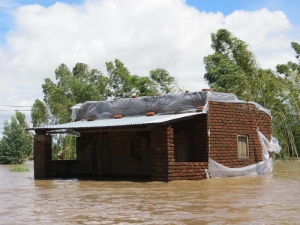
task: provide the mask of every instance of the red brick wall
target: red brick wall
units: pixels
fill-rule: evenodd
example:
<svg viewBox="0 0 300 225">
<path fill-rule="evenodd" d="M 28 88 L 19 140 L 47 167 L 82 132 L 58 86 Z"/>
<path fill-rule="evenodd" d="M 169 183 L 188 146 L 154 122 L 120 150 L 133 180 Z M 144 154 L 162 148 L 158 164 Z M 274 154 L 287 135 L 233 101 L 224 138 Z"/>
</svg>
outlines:
<svg viewBox="0 0 300 225">
<path fill-rule="evenodd" d="M 51 154 L 52 150 L 51 149 L 52 143 L 52 139 L 50 135 L 35 134 L 34 139 L 34 177 L 37 178 L 47 178 L 51 177 L 51 169 L 52 169 L 51 165 L 51 161 L 52 159 Z"/>
<path fill-rule="evenodd" d="M 152 180 L 161 181 L 168 181 L 168 162 L 170 162 L 175 159 L 174 158 L 174 154 L 173 133 L 173 128 L 167 125 L 163 126 L 157 127 L 151 130 L 151 148 L 152 176 Z"/>
<path fill-rule="evenodd" d="M 141 156 L 131 156 L 132 144 L 132 139 L 135 135 L 134 132 L 125 132 L 123 133 L 111 133 L 110 136 L 111 143 L 112 163 L 112 174 L 115 175 L 131 175 L 129 174 L 136 175 L 150 175 L 151 171 L 150 164 L 150 149 L 148 144 L 150 140 L 150 134 L 148 134 L 148 137 L 140 137 L 141 147 Z"/>
<path fill-rule="evenodd" d="M 212 159 L 228 167 L 241 167 L 262 161 L 262 152 L 256 129 L 258 126 L 260 130 L 269 140 L 271 135 L 271 117 L 265 113 L 257 109 L 254 104 L 239 103 L 209 102 L 208 121 L 210 132 L 210 147 L 209 154 Z M 238 159 L 237 146 L 237 135 L 247 135 L 249 139 L 249 158 L 245 159 Z"/>
<path fill-rule="evenodd" d="M 172 124 L 172 126 L 174 133 L 184 133 L 186 137 L 187 145 L 187 162 L 175 162 L 174 155 L 174 151 L 172 152 L 169 151 L 168 176 L 168 181 L 175 180 L 194 180 L 203 179 L 206 177 L 205 170 L 208 166 L 208 149 L 207 126 L 207 114 L 203 114 L 191 119 L 182 121 Z"/>
<path fill-rule="evenodd" d="M 168 175 L 169 175 L 168 181 L 177 180 L 197 180 L 206 178 L 205 169 L 209 168 L 208 167 L 208 162 L 175 162 L 173 163 L 169 163 L 168 171 Z"/>
</svg>

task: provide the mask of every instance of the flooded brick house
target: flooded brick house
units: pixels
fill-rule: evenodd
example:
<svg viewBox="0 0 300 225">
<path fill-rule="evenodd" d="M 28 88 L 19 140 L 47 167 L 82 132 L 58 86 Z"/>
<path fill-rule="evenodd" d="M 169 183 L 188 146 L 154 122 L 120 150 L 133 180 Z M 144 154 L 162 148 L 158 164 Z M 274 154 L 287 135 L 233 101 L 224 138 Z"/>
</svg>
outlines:
<svg viewBox="0 0 300 225">
<path fill-rule="evenodd" d="M 35 131 L 34 142 L 34 178 L 44 178 L 74 176 L 95 176 L 103 178 L 110 177 L 146 177 L 155 181 L 192 180 L 203 179 L 209 177 L 254 174 L 260 174 L 273 171 L 268 151 L 272 150 L 276 144 L 270 147 L 271 133 L 271 117 L 270 112 L 254 102 L 239 101 L 234 94 L 212 92 L 208 90 L 197 92 L 165 95 L 152 97 L 142 97 L 96 102 L 92 101 L 77 105 L 73 109 L 72 122 L 70 123 L 30 128 Z M 77 160 L 51 160 L 52 133 L 71 133 L 77 135 Z"/>
</svg>

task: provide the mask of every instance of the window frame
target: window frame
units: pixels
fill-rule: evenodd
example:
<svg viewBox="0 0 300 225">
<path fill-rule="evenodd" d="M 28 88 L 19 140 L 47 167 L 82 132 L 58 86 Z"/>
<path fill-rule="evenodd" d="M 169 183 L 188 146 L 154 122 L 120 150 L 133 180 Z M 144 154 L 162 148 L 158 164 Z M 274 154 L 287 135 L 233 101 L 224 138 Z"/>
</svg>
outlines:
<svg viewBox="0 0 300 225">
<path fill-rule="evenodd" d="M 249 136 L 247 135 L 237 135 L 237 153 L 238 159 L 248 159 L 250 155 L 249 148 Z M 239 138 L 246 138 L 246 156 L 241 156 L 240 153 L 241 151 L 239 145 L 240 147 L 239 143 L 243 143 L 245 142 L 241 142 Z"/>
<path fill-rule="evenodd" d="M 174 158 L 175 162 L 188 162 L 188 157 L 187 140 L 186 135 L 182 134 L 176 134 L 178 135 L 174 135 Z M 178 146 L 178 144 L 179 143 L 182 145 Z"/>
</svg>

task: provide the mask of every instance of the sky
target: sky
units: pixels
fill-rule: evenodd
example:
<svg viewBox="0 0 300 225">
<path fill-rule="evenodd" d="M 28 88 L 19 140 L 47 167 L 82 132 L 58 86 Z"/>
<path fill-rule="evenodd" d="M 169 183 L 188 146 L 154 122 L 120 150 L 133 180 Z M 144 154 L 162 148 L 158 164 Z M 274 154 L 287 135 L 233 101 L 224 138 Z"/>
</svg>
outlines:
<svg viewBox="0 0 300 225">
<path fill-rule="evenodd" d="M 246 42 L 262 68 L 275 70 L 275 65 L 297 60 L 291 46 L 291 42 L 300 42 L 300 18 L 297 12 L 300 8 L 300 1 L 295 0 L 185 0 L 44 0 L 0 0 L 0 134 L 3 130 L 3 120 L 11 118 L 15 109 L 23 110 L 30 123 L 30 108 L 36 99 L 43 99 L 42 86 L 45 78 L 55 79 L 55 69 L 62 63 L 66 64 L 71 70 L 77 62 L 87 63 L 90 68 L 94 68 L 106 73 L 105 62 L 120 59 L 133 75 L 148 76 L 151 69 L 162 68 L 168 70 L 177 80 L 180 86 L 185 90 L 198 91 L 209 86 L 204 79 L 205 70 L 203 58 L 212 52 L 210 35 L 221 28 L 227 29 L 237 37 Z"/>
</svg>

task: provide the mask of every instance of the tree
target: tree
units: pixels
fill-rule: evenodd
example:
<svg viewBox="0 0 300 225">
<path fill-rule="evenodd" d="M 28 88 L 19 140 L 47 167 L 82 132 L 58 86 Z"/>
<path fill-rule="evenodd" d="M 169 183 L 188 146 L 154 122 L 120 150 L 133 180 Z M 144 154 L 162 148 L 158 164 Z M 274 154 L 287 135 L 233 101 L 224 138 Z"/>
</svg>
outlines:
<svg viewBox="0 0 300 225">
<path fill-rule="evenodd" d="M 134 75 L 131 78 L 131 80 L 133 87 L 134 92 L 139 96 L 154 96 L 158 94 L 167 94 L 171 93 L 182 92 L 182 90 L 177 83 L 176 79 L 170 75 L 168 71 L 164 69 L 160 68 L 153 70 L 150 71 L 148 77 L 145 77 Z"/>
<path fill-rule="evenodd" d="M 152 70 L 150 72 L 150 78 L 156 86 L 156 88 L 161 94 L 165 94 L 177 92 L 182 92 L 181 88 L 179 87 L 175 78 L 171 76 L 170 76 L 169 72 L 164 69 L 160 68 L 156 68 L 158 69 Z"/>
<path fill-rule="evenodd" d="M 160 68 L 155 69 L 150 71 L 149 77 L 140 76 L 136 75 L 131 75 L 128 70 L 120 60 L 116 59 L 114 63 L 112 62 L 107 62 L 106 64 L 108 75 L 109 80 L 108 85 L 108 91 L 111 96 L 123 98 L 131 97 L 134 94 L 141 96 L 151 96 L 159 94 L 157 93 L 164 94 L 173 93 L 182 91 L 179 87 L 175 78 L 169 74 L 167 70 Z"/>
<path fill-rule="evenodd" d="M 52 149 L 52 159 L 57 160 L 75 160 L 76 158 L 76 137 L 73 135 L 68 134 L 64 135 L 57 135 L 55 138 L 55 142 L 53 142 Z"/>
<path fill-rule="evenodd" d="M 280 75 L 284 77 L 285 90 L 282 94 L 286 107 L 286 111 L 284 116 L 288 122 L 284 128 L 285 134 L 291 141 L 287 143 L 288 151 L 290 156 L 298 155 L 296 149 L 300 150 L 300 63 L 298 64 L 290 61 L 286 64 L 280 64 L 276 66 L 277 71 Z M 296 58 L 299 58 L 300 50 L 300 46 L 298 43 L 292 42 L 291 45 L 294 50 L 295 50 L 296 54 Z"/>
<path fill-rule="evenodd" d="M 24 129 L 28 127 L 24 114 L 18 111 L 16 111 L 14 116 L 11 117 L 11 122 L 5 120 L 4 125 L 4 130 L 2 134 L 3 136 L 0 142 L 0 164 L 21 164 L 25 162 L 27 157 L 32 154 L 33 150 L 33 141 L 32 134 L 28 131 Z"/>
<path fill-rule="evenodd" d="M 77 63 L 71 71 L 65 64 L 61 64 L 55 71 L 55 82 L 47 78 L 42 86 L 44 97 L 44 102 L 37 99 L 31 111 L 32 121 L 34 126 L 39 126 L 49 124 L 66 123 L 71 121 L 71 107 L 77 104 L 92 100 L 97 101 L 105 100 L 111 97 L 117 97 L 121 98 L 132 97 L 133 94 L 140 96 L 156 95 L 158 93 L 171 93 L 179 90 L 175 78 L 170 75 L 169 72 L 163 69 L 158 69 L 151 71 L 149 77 L 141 77 L 137 75 L 132 75 L 122 62 L 117 59 L 113 62 L 106 62 L 107 76 L 96 69 L 89 69 L 88 65 L 83 63 Z M 58 152 L 64 153 L 61 158 L 65 159 L 66 155 L 70 159 L 74 158 L 76 141 L 74 136 L 63 135 L 61 136 L 57 135 L 56 141 L 53 145 L 54 158 L 57 157 Z"/>
<path fill-rule="evenodd" d="M 90 100 L 95 100 L 97 101 L 105 99 L 108 93 L 106 88 L 108 80 L 101 72 L 95 69 L 89 70 L 88 65 L 81 63 L 77 63 L 71 72 L 65 64 L 61 64 L 55 71 L 56 83 L 48 78 L 45 79 L 45 83 L 42 85 L 44 96 L 44 101 L 50 112 L 50 123 L 65 123 L 71 121 L 71 107 L 77 103 L 84 102 Z M 39 115 L 34 115 L 33 120 L 40 120 L 35 116 Z"/>
<path fill-rule="evenodd" d="M 294 49 L 296 53 L 296 58 L 298 59 L 299 65 L 300 63 L 300 44 L 296 43 L 297 42 L 292 42 L 291 44 L 293 49 Z"/>
<path fill-rule="evenodd" d="M 227 91 L 235 94 L 242 99 L 255 101 L 267 107 L 278 107 L 278 104 L 274 105 L 275 101 L 277 103 L 283 88 L 283 81 L 281 77 L 276 75 L 273 71 L 262 69 L 256 61 L 254 54 L 249 49 L 248 45 L 243 41 L 237 38 L 228 31 L 224 29 L 219 29 L 216 34 L 212 33 L 212 47 L 215 51 L 214 54 L 206 56 L 204 60 L 206 71 L 204 78 L 210 85 L 212 90 Z"/>
<path fill-rule="evenodd" d="M 248 48 L 248 45 L 243 41 L 237 38 L 228 31 L 224 29 L 219 29 L 216 34 L 212 33 L 211 36 L 212 42 L 211 46 L 215 53 L 204 58 L 204 62 L 206 70 L 204 77 L 211 86 L 212 89 L 223 91 L 228 91 L 236 94 L 243 99 L 251 99 L 253 100 L 257 90 L 254 86 L 257 81 L 258 71 L 259 67 L 254 55 Z"/>
<path fill-rule="evenodd" d="M 131 81 L 132 76 L 131 76 L 129 71 L 128 70 L 120 60 L 116 59 L 115 63 L 111 62 L 106 62 L 106 64 L 108 75 L 109 80 L 108 85 L 109 94 L 115 97 L 119 97 L 123 98 L 130 97 L 132 96 L 134 87 L 132 82 Z"/>
<path fill-rule="evenodd" d="M 43 102 L 38 99 L 37 98 L 31 110 L 31 115 L 33 126 L 36 127 L 43 126 L 47 124 L 49 118 L 49 114 L 47 108 L 47 107 L 44 102 Z"/>
<path fill-rule="evenodd" d="M 133 92 L 138 96 L 154 96 L 160 93 L 155 82 L 149 77 L 141 77 L 137 75 L 133 75 L 131 78 L 131 81 L 134 87 Z"/>
<path fill-rule="evenodd" d="M 172 93 L 180 91 L 175 78 L 170 75 L 168 71 L 160 68 L 150 71 L 150 75 L 147 77 L 143 77 L 136 75 L 132 75 L 122 62 L 117 59 L 113 62 L 106 62 L 107 75 L 102 74 L 101 72 L 95 69 L 90 70 L 87 64 L 81 63 L 76 64 L 72 71 L 64 64 L 61 64 L 55 71 L 55 82 L 48 78 L 45 79 L 45 82 L 42 86 L 44 97 L 44 102 L 37 99 L 31 111 L 33 126 L 38 126 L 51 123 L 52 124 L 71 122 L 71 107 L 77 104 L 92 100 L 97 101 L 105 100 L 109 97 L 116 97 L 123 98 L 130 97 L 134 94 L 141 96 L 152 96 L 159 93 L 163 94 Z"/>
</svg>

